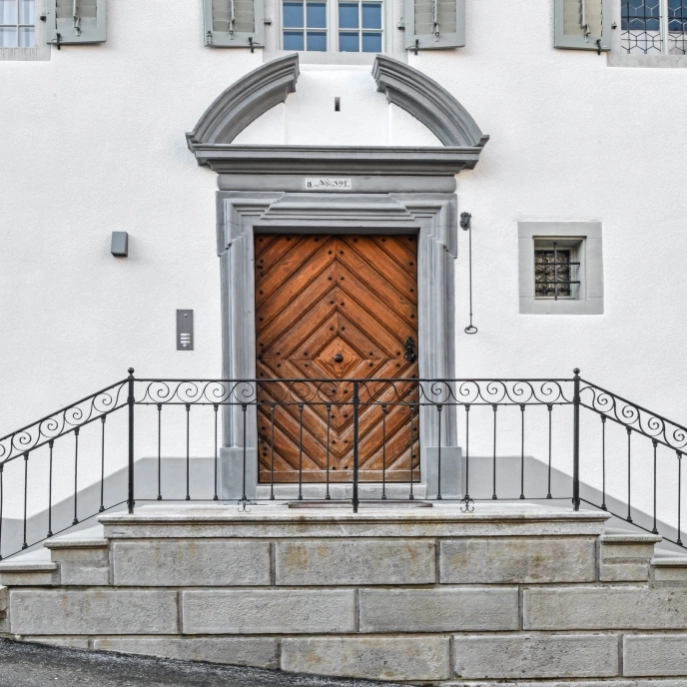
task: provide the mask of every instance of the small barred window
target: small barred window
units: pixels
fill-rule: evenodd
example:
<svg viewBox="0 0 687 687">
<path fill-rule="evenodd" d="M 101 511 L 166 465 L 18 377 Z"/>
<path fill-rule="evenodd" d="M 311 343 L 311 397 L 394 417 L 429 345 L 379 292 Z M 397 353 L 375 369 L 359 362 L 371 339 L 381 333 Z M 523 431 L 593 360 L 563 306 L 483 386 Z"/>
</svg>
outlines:
<svg viewBox="0 0 687 687">
<path fill-rule="evenodd" d="M 580 283 L 576 273 L 580 263 L 575 261 L 572 248 L 559 248 L 555 241 L 550 247 L 535 243 L 535 298 L 542 299 L 576 298 L 576 288 Z"/>
</svg>

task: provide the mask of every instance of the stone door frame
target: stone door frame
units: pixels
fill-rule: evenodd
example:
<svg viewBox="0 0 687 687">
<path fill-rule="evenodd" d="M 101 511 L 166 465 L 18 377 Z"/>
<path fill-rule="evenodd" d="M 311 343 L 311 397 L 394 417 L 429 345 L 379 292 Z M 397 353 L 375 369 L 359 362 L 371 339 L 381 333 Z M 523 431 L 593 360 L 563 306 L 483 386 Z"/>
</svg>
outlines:
<svg viewBox="0 0 687 687">
<path fill-rule="evenodd" d="M 399 188 L 413 188 L 413 179 L 403 178 L 377 179 L 374 192 L 362 193 L 354 190 L 365 186 L 365 179 L 352 179 L 352 192 L 252 191 L 221 190 L 217 193 L 218 211 L 217 236 L 221 270 L 222 298 L 223 374 L 224 379 L 247 380 L 256 378 L 256 341 L 254 275 L 254 237 L 256 233 L 363 234 L 416 234 L 418 238 L 418 360 L 420 377 L 424 379 L 453 379 L 455 375 L 455 330 L 454 263 L 457 253 L 457 199 L 453 192 L 395 192 Z M 250 408 L 247 416 L 246 443 L 243 447 L 243 413 L 239 407 L 225 405 L 223 419 L 223 445 L 220 463 L 220 486 L 222 499 L 240 498 L 242 489 L 244 452 L 246 457 L 246 482 L 248 499 L 258 497 L 256 408 Z M 456 414 L 449 411 L 442 419 L 442 491 L 446 497 L 461 496 L 461 483 Z M 420 414 L 421 485 L 429 496 L 437 493 L 436 447 L 438 435 L 437 412 L 422 406 Z M 304 187 L 304 178 L 278 181 L 286 188 Z M 436 185 L 443 190 L 455 188 L 454 179 L 446 178 Z M 256 187 L 265 188 L 265 178 L 256 176 Z M 416 185 L 421 188 L 428 186 L 426 177 Z M 241 185 L 244 189 L 249 181 L 243 176 Z"/>
</svg>

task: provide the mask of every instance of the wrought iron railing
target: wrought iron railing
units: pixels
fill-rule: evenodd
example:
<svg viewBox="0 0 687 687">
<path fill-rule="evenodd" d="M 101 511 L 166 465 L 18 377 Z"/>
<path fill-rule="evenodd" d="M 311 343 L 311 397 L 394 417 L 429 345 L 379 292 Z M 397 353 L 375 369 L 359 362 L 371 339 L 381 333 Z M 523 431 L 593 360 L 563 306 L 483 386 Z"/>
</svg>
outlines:
<svg viewBox="0 0 687 687">
<path fill-rule="evenodd" d="M 345 502 L 355 511 L 369 503 L 454 502 L 464 511 L 472 511 L 478 501 L 564 499 L 577 511 L 584 504 L 605 510 L 635 526 L 658 533 L 682 547 L 681 466 L 687 447 L 687 429 L 578 377 L 554 379 L 506 379 L 184 380 L 136 379 L 131 369 L 127 378 L 0 439 L 0 555 L 5 558 L 108 509 L 126 506 L 131 513 L 138 501 L 234 501 L 242 511 L 253 505 L 287 500 L 292 505 Z"/>
</svg>

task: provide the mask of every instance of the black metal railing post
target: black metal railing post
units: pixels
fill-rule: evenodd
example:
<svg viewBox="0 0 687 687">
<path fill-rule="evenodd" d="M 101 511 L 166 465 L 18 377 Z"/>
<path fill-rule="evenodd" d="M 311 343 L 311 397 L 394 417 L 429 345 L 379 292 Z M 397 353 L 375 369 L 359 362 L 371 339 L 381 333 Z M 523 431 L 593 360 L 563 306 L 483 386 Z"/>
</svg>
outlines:
<svg viewBox="0 0 687 687">
<path fill-rule="evenodd" d="M 574 435 L 573 440 L 573 496 L 572 498 L 574 511 L 579 511 L 580 507 L 580 408 L 580 369 L 575 367 L 573 381 L 574 385 L 573 406 L 574 410 L 573 431 Z"/>
<path fill-rule="evenodd" d="M 78 516 L 78 468 L 79 446 L 79 439 L 80 429 L 78 426 L 74 429 L 75 445 L 75 452 L 74 465 L 75 469 L 74 478 L 74 517 L 72 522 L 72 526 L 79 523 Z"/>
<path fill-rule="evenodd" d="M 677 539 L 676 541 L 677 545 L 682 546 L 683 544 L 681 537 L 681 461 L 683 455 L 681 451 L 677 451 L 678 467 L 678 500 L 677 523 Z"/>
<path fill-rule="evenodd" d="M 353 473 L 352 498 L 353 512 L 357 514 L 359 504 L 358 481 L 359 477 L 358 473 L 359 467 L 359 383 L 356 379 L 353 383 L 353 395 L 352 399 L 353 411 Z"/>
<path fill-rule="evenodd" d="M 47 538 L 53 537 L 52 526 L 52 493 L 53 471 L 53 456 L 54 440 L 52 439 L 48 441 L 49 451 L 49 478 L 48 501 L 48 529 Z M 0 524 L 0 532 L 1 530 L 1 522 Z"/>
<path fill-rule="evenodd" d="M 437 500 L 443 500 L 442 491 L 442 433 L 442 404 L 437 404 L 438 420 L 438 442 L 437 461 L 438 477 L 437 496 Z"/>
<path fill-rule="evenodd" d="M 186 492 L 185 501 L 191 501 L 190 490 L 190 414 L 191 406 L 190 402 L 185 404 L 186 412 Z"/>
<path fill-rule="evenodd" d="M 2 532 L 3 516 L 4 494 L 3 484 L 4 468 L 4 463 L 0 463 L 0 560 L 4 559 L 3 558 L 2 553 Z"/>
<path fill-rule="evenodd" d="M 28 487 L 28 467 L 29 453 L 28 451 L 24 453 L 24 487 L 23 520 L 23 537 L 22 550 L 28 548 L 27 537 L 27 509 Z"/>
<path fill-rule="evenodd" d="M 127 499 L 128 513 L 133 515 L 135 502 L 134 501 L 134 406 L 135 402 L 134 393 L 134 369 L 129 367 L 128 386 L 128 395 L 127 399 L 128 409 L 128 497 Z"/>
</svg>

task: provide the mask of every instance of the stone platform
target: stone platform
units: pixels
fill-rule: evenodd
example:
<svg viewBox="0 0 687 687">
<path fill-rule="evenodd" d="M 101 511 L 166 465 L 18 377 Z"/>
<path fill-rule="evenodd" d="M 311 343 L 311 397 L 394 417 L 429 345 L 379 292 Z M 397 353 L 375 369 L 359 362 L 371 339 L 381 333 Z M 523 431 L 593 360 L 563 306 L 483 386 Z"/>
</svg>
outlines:
<svg viewBox="0 0 687 687">
<path fill-rule="evenodd" d="M 456 504 L 435 504 L 430 508 L 391 507 L 362 509 L 357 515 L 343 508 L 289 509 L 286 505 L 254 506 L 241 513 L 234 504 L 178 507 L 144 506 L 134 514 L 104 514 L 97 529 L 47 541 L 44 559 L 36 554 L 0 562 L 4 637 L 72 646 L 279 669 L 286 671 L 398 681 L 492 685 L 513 680 L 552 686 L 667 687 L 687 684 L 687 569 L 684 558 L 652 559 L 660 536 L 605 532 L 608 514 L 518 503 L 479 504 L 472 513 L 462 513 Z"/>
</svg>

